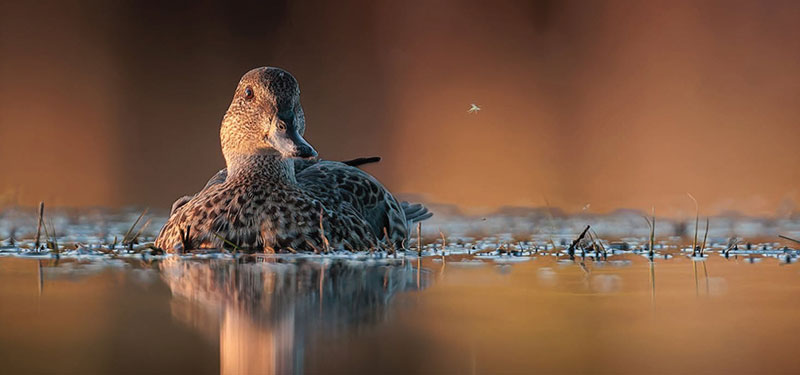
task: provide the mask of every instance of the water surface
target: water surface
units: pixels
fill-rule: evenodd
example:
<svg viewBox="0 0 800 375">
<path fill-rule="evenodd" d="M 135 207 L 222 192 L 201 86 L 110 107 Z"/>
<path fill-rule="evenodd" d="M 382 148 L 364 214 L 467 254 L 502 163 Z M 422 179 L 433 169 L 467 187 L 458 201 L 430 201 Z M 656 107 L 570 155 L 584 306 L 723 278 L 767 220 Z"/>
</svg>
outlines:
<svg viewBox="0 0 800 375">
<path fill-rule="evenodd" d="M 799 373 L 795 342 L 800 329 L 798 314 L 800 268 L 774 258 L 743 255 L 724 258 L 716 253 L 701 261 L 677 254 L 671 259 L 650 260 L 635 254 L 613 255 L 607 261 L 567 260 L 542 254 L 533 257 L 483 258 L 467 255 L 398 259 L 364 259 L 282 256 L 246 260 L 169 258 L 157 259 L 88 257 L 71 259 L 0 257 L 0 362 L 4 373 L 554 373 Z"/>
</svg>

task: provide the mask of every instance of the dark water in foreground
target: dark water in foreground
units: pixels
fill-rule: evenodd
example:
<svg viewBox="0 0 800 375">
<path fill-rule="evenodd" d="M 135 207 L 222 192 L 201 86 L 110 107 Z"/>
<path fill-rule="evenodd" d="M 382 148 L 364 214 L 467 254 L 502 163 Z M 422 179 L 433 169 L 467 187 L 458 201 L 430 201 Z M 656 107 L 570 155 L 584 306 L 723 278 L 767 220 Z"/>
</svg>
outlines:
<svg viewBox="0 0 800 375">
<path fill-rule="evenodd" d="M 500 264 L 493 260 L 474 261 L 468 256 L 423 259 L 419 270 L 417 260 L 377 261 L 286 257 L 238 265 L 231 260 L 163 260 L 146 263 L 137 259 L 68 260 L 0 258 L 0 373 L 223 373 L 227 374 L 294 373 L 800 373 L 797 342 L 800 331 L 800 269 L 797 264 L 782 264 L 776 259 L 723 258 L 715 254 L 700 262 L 680 255 L 651 264 L 643 257 L 631 254 L 611 257 L 608 262 L 560 262 L 550 255 L 512 264 Z"/>
</svg>

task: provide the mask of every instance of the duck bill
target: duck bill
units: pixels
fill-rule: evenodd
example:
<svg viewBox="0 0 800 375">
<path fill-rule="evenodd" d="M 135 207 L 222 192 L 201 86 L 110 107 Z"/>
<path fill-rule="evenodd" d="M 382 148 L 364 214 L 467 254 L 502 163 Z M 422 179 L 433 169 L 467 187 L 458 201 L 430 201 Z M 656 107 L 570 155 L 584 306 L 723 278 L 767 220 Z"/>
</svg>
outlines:
<svg viewBox="0 0 800 375">
<path fill-rule="evenodd" d="M 290 132 L 287 138 L 293 147 L 291 147 L 292 151 L 289 156 L 299 158 L 312 158 L 317 156 L 318 154 L 316 150 L 295 130 Z"/>
</svg>

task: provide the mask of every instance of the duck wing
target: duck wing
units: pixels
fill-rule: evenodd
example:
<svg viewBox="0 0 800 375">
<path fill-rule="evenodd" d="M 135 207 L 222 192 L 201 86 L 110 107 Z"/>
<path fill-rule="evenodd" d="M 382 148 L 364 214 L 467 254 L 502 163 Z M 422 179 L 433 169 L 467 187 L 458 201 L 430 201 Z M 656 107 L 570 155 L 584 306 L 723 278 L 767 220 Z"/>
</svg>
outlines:
<svg viewBox="0 0 800 375">
<path fill-rule="evenodd" d="M 373 157 L 362 157 L 344 161 L 341 162 L 345 164 L 354 167 L 359 167 L 359 166 L 372 163 L 376 163 L 381 161 L 381 157 L 375 156 Z"/>
<path fill-rule="evenodd" d="M 331 208 L 346 206 L 351 208 L 368 223 L 373 234 L 378 238 L 383 238 L 386 233 L 395 246 L 401 247 L 408 236 L 408 223 L 402 206 L 388 190 L 372 176 L 357 168 L 342 162 L 328 161 L 320 161 L 296 173 L 297 182 L 305 191 Z"/>
<path fill-rule="evenodd" d="M 348 165 L 348 166 L 359 167 L 366 164 L 376 163 L 381 161 L 381 157 L 375 156 L 371 157 L 361 157 L 353 159 L 341 161 L 341 163 Z M 298 173 L 309 167 L 314 165 L 319 162 L 324 160 L 316 158 L 314 159 L 295 159 L 294 162 L 295 173 Z"/>
</svg>

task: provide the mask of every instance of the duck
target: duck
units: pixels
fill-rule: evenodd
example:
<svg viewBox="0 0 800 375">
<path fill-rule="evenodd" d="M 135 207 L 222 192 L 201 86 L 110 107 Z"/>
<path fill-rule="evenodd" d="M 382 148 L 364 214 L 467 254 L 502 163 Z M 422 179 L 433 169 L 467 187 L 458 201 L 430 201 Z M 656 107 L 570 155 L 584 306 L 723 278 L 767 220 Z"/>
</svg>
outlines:
<svg viewBox="0 0 800 375">
<path fill-rule="evenodd" d="M 377 157 L 359 158 L 342 162 L 320 159 L 316 150 L 303 137 L 306 126 L 298 81 L 288 71 L 273 67 L 262 67 L 248 71 L 239 81 L 231 103 L 222 120 L 220 128 L 220 143 L 226 167 L 215 174 L 198 193 L 180 198 L 173 204 L 169 217 L 156 238 L 154 246 L 169 252 L 183 252 L 196 249 L 231 248 L 245 251 L 282 252 L 327 252 L 331 250 L 365 251 L 379 248 L 404 249 L 407 245 L 411 226 L 434 215 L 424 205 L 401 202 L 373 176 L 358 167 L 381 160 Z"/>
</svg>

